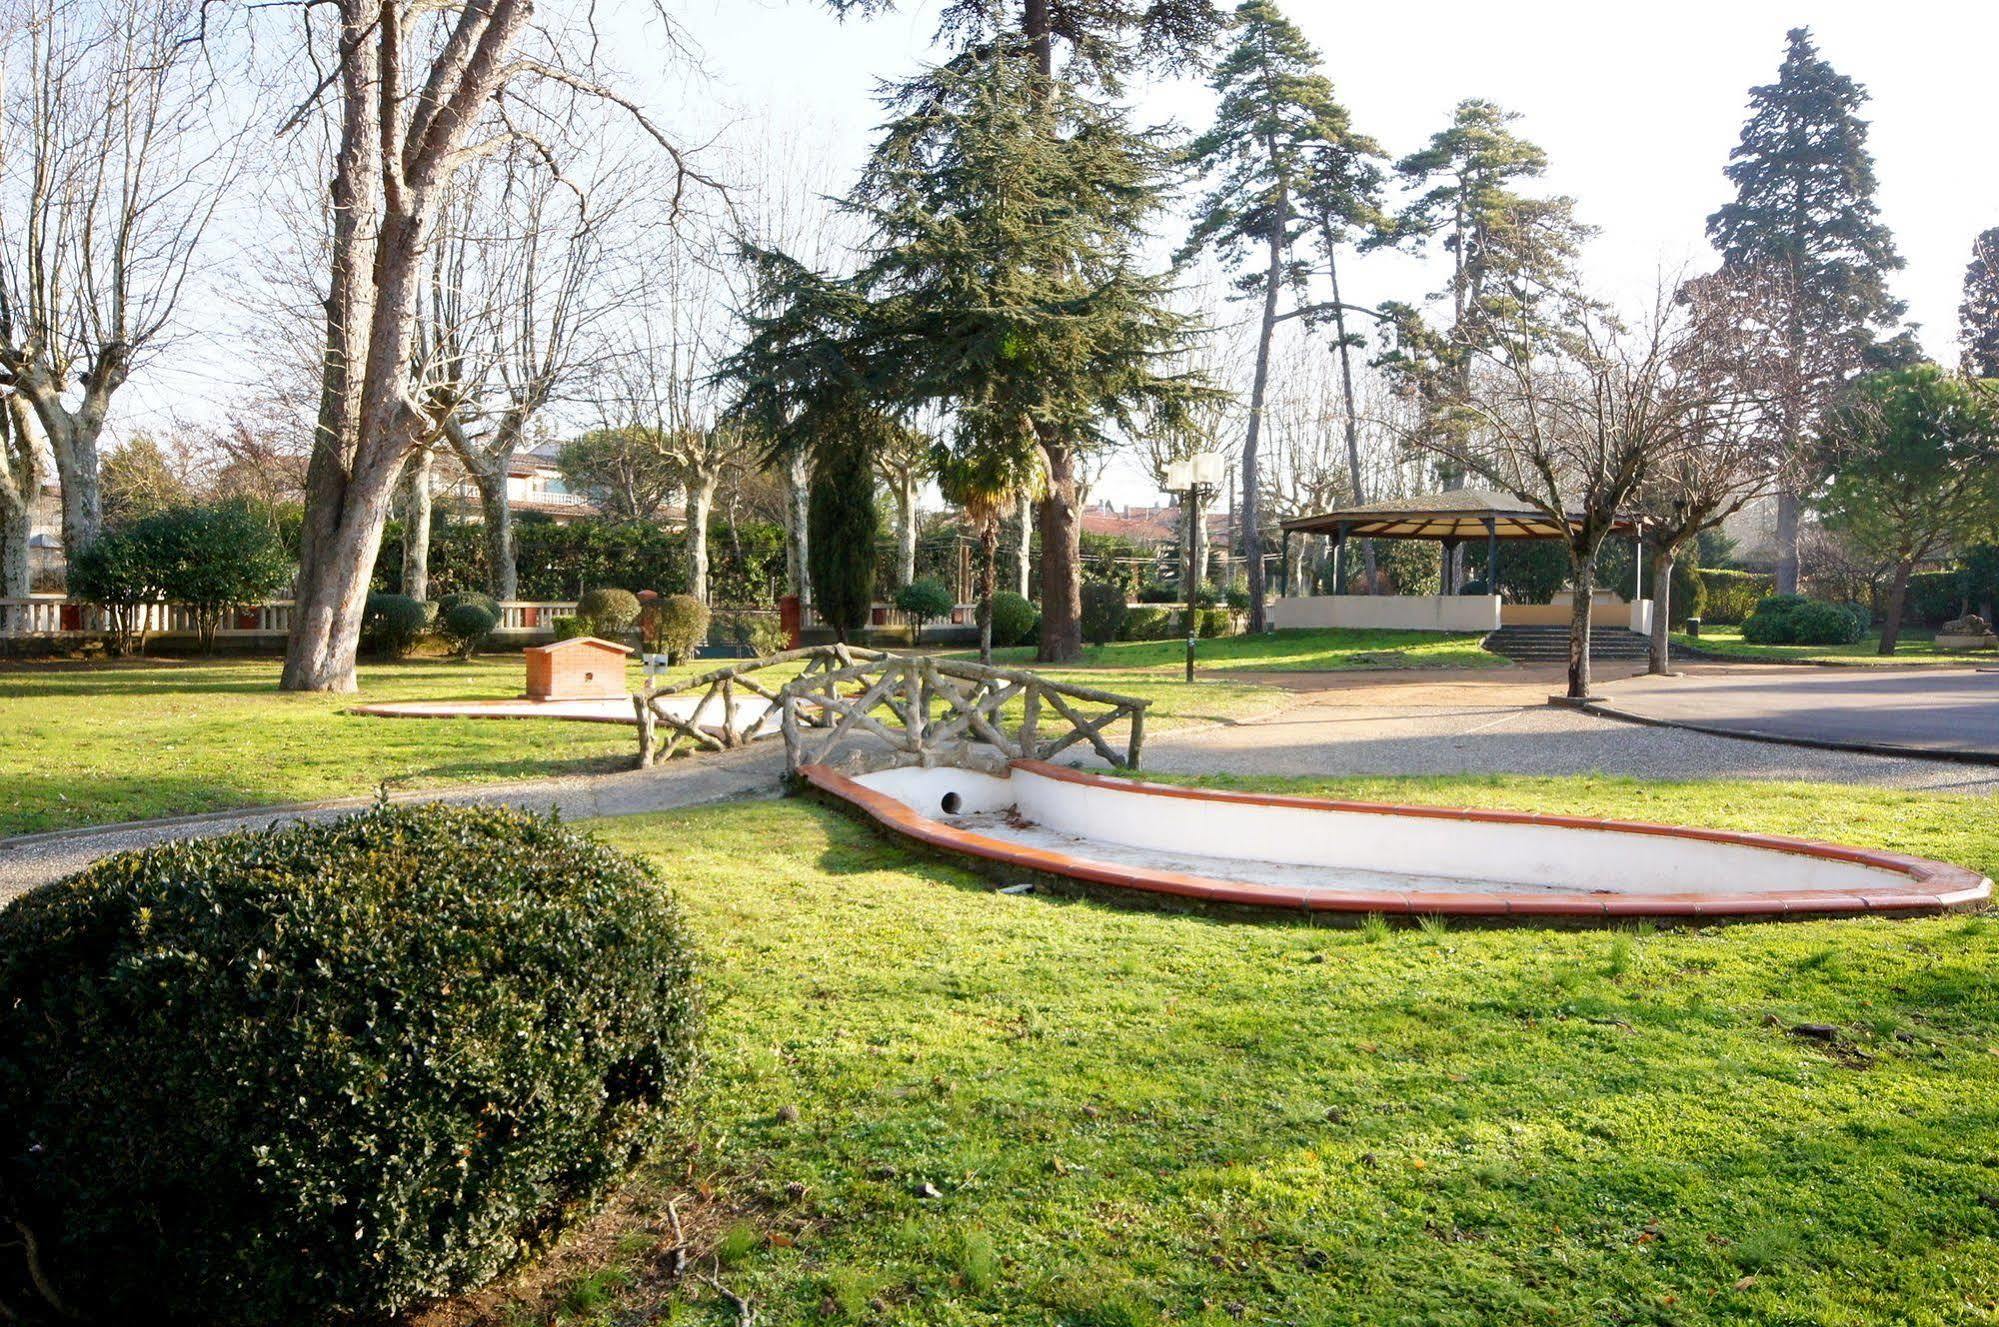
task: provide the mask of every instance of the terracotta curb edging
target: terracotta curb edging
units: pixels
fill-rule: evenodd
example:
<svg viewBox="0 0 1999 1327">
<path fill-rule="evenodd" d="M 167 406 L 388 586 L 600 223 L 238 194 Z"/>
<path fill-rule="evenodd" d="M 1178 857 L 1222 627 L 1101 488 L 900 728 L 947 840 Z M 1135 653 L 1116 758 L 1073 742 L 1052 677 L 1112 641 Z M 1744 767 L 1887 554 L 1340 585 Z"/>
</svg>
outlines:
<svg viewBox="0 0 1999 1327">
<path fill-rule="evenodd" d="M 1929 914 L 1978 906 L 1990 898 L 1992 883 L 1971 870 L 1908 855 L 1766 835 L 1510 811 L 1366 803 L 1140 783 L 1022 759 L 1013 766 L 1051 779 L 1188 800 L 1409 816 L 1413 818 L 1549 826 L 1696 839 L 1800 854 L 1892 870 L 1909 877 L 1911 886 L 1861 894 L 1829 889 L 1778 891 L 1734 899 L 1688 894 L 1557 895 L 1537 893 L 1457 893 L 1381 890 L 1307 891 L 1091 861 L 965 831 L 925 817 L 903 803 L 822 765 L 804 766 L 797 773 L 807 787 L 862 814 L 881 826 L 944 853 L 1044 876 L 1204 902 L 1271 911 L 1463 916 L 1482 918 L 1610 921 L 1646 917 L 1727 919 Z"/>
<path fill-rule="evenodd" d="M 1695 720 L 1665 719 L 1624 709 L 1608 701 L 1592 699 L 1580 707 L 1584 712 L 1609 719 L 1655 728 L 1673 728 L 1748 741 L 1901 759 L 1913 759 L 1986 766 L 1999 765 L 1999 754 L 1946 748 L 1929 748 L 1898 744 L 1861 742 L 1790 735 L 1755 729 L 1734 728 Z"/>
</svg>

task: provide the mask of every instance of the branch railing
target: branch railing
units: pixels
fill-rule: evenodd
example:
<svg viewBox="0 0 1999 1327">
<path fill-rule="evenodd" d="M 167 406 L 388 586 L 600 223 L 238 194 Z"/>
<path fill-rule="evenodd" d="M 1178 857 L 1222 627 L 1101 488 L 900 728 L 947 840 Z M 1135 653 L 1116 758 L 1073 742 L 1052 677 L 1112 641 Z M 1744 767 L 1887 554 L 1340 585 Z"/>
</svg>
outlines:
<svg viewBox="0 0 1999 1327">
<path fill-rule="evenodd" d="M 886 658 L 881 652 L 837 644 L 791 650 L 722 667 L 678 683 L 658 687 L 649 669 L 643 691 L 632 696 L 639 735 L 639 766 L 644 769 L 663 759 L 670 759 L 682 748 L 718 751 L 733 749 L 770 734 L 783 708 L 783 684 L 756 677 L 767 669 L 803 663 L 793 683 Z M 745 722 L 744 712 L 755 711 Z M 666 729 L 663 747 L 660 728 Z"/>
<path fill-rule="evenodd" d="M 789 769 L 829 762 L 843 746 L 868 740 L 859 755 L 885 765 L 980 764 L 1019 759 L 1048 760 L 1075 745 L 1087 743 L 1108 765 L 1135 770 L 1141 758 L 1148 701 L 1049 678 L 1031 671 L 916 655 L 878 655 L 813 670 L 791 681 L 777 695 Z M 1122 750 L 1112 744 L 1109 733 L 1120 721 L 1129 724 Z"/>
</svg>

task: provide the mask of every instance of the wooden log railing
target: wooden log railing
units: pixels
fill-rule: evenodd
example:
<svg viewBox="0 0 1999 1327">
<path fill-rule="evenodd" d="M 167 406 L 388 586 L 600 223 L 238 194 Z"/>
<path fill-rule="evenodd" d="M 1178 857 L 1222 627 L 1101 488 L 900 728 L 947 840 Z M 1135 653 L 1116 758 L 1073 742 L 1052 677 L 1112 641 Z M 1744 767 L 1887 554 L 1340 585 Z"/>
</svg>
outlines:
<svg viewBox="0 0 1999 1327">
<path fill-rule="evenodd" d="M 836 644 L 791 650 L 718 668 L 682 682 L 658 687 L 649 669 L 644 689 L 632 697 L 639 734 L 639 765 L 642 769 L 675 755 L 683 746 L 698 750 L 729 750 L 769 734 L 783 710 L 781 683 L 755 676 L 766 669 L 803 663 L 797 682 L 838 670 L 847 670 L 887 657 L 875 651 Z M 740 696 L 759 698 L 766 706 L 746 723 L 738 712 L 750 707 Z M 684 715 L 675 711 L 685 707 L 670 702 L 698 697 Z M 659 730 L 663 725 L 668 732 L 662 748 Z"/>
<path fill-rule="evenodd" d="M 865 762 L 879 765 L 1000 764 L 1013 759 L 1050 759 L 1074 745 L 1085 744 L 1114 768 L 1136 769 L 1141 758 L 1148 701 L 1049 678 L 1035 672 L 925 656 L 882 655 L 861 659 L 820 667 L 793 680 L 779 692 L 780 722 L 790 768 L 832 762 L 844 748 Z M 1112 744 L 1108 731 L 1121 721 L 1129 724 L 1122 750 Z"/>
</svg>

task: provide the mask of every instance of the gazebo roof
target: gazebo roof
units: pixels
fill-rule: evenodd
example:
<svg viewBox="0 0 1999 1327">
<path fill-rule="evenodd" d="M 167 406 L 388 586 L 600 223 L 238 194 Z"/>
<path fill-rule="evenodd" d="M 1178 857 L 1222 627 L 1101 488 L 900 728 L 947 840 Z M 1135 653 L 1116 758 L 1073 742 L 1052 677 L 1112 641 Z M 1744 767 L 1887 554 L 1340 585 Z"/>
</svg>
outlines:
<svg viewBox="0 0 1999 1327">
<path fill-rule="evenodd" d="M 1547 539 L 1568 537 L 1563 523 L 1511 494 L 1496 490 L 1466 488 L 1402 498 L 1387 499 L 1292 519 L 1281 524 L 1286 533 L 1346 534 L 1351 537 L 1437 540 L 1475 540 L 1491 536 L 1503 539 Z M 1620 515 L 1612 530 L 1629 533 L 1642 527 L 1642 518 Z"/>
</svg>

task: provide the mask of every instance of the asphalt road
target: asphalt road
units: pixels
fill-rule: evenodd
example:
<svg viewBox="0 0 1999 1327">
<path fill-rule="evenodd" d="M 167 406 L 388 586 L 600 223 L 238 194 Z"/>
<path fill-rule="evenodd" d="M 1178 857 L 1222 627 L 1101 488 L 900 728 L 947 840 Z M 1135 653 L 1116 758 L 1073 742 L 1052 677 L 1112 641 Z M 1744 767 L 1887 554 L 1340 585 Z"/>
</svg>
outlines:
<svg viewBox="0 0 1999 1327">
<path fill-rule="evenodd" d="M 1785 668 L 1757 666 L 1720 669 L 1708 668 L 1676 678 L 1635 677 L 1602 686 L 1609 709 L 1648 720 L 1692 726 L 1714 732 L 1851 747 L 1879 748 L 1913 755 L 1958 757 L 1999 763 L 1999 668 Z"/>
</svg>

